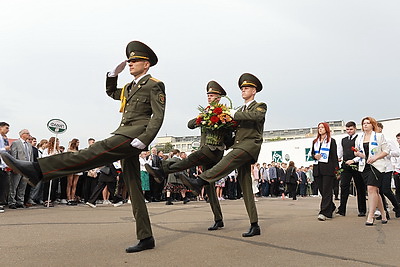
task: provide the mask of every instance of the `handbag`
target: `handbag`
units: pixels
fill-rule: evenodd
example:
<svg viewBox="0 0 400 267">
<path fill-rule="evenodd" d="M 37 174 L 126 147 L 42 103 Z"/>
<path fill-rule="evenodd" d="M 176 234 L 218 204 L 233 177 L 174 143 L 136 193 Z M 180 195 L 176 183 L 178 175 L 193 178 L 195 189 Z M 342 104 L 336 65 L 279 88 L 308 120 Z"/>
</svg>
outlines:
<svg viewBox="0 0 400 267">
<path fill-rule="evenodd" d="M 109 175 L 111 171 L 110 167 L 106 166 L 105 166 L 101 168 L 100 171 L 101 172 L 106 175 Z"/>
</svg>

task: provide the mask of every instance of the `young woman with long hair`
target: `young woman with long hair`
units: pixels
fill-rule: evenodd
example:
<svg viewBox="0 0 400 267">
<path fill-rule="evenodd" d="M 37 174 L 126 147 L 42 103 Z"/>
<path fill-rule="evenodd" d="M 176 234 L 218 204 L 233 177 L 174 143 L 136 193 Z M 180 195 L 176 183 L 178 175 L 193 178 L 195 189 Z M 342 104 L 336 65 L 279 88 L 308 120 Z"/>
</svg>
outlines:
<svg viewBox="0 0 400 267">
<path fill-rule="evenodd" d="M 318 218 L 319 221 L 324 221 L 328 218 L 332 218 L 332 214 L 336 208 L 333 202 L 333 191 L 334 179 L 336 179 L 335 174 L 339 167 L 338 163 L 337 148 L 336 142 L 331 136 L 329 124 L 325 122 L 318 123 L 318 133 L 312 144 L 311 153 L 314 160 L 313 170 L 313 174 L 319 190 L 322 196 Z"/>
<path fill-rule="evenodd" d="M 67 201 L 67 205 L 77 205 L 76 196 L 75 196 L 77 184 L 78 184 L 79 176 L 83 174 L 84 173 L 75 173 L 77 174 L 72 174 L 67 176 L 68 183 L 67 184 L 67 196 L 68 200 Z M 68 152 L 77 152 L 79 149 L 79 140 L 75 138 L 70 141 L 69 145 Z"/>
<path fill-rule="evenodd" d="M 388 154 L 388 148 L 387 143 L 382 133 L 375 132 L 378 130 L 377 121 L 371 117 L 364 117 L 361 122 L 363 133 L 358 136 L 355 143 L 354 154 L 356 157 L 352 160 L 359 163 L 358 168 L 367 186 L 368 198 L 368 213 L 366 225 L 371 227 L 374 223 L 374 214 L 376 207 L 380 210 L 382 217 L 382 223 L 387 224 L 387 218 L 379 192 L 379 187 L 381 187 L 384 173 L 386 169 L 386 164 L 384 159 Z"/>
</svg>

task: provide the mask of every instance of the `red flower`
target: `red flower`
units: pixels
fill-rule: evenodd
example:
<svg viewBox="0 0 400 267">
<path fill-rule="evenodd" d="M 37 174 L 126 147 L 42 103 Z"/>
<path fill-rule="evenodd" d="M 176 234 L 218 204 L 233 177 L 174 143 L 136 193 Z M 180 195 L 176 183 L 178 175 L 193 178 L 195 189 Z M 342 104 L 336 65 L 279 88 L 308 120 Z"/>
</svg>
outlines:
<svg viewBox="0 0 400 267">
<path fill-rule="evenodd" d="M 218 107 L 216 108 L 215 108 L 213 112 L 218 115 L 222 113 L 223 109 L 222 111 L 222 108 Z"/>
<path fill-rule="evenodd" d="M 210 119 L 211 122 L 213 123 L 217 123 L 219 120 L 220 119 L 216 116 L 212 116 Z"/>
<path fill-rule="evenodd" d="M 351 150 L 354 152 L 357 152 L 359 150 L 353 146 L 352 148 L 351 146 Z"/>
<path fill-rule="evenodd" d="M 195 123 L 197 124 L 195 125 L 200 125 L 202 121 L 202 117 L 200 116 L 198 117 L 197 118 Z"/>
</svg>

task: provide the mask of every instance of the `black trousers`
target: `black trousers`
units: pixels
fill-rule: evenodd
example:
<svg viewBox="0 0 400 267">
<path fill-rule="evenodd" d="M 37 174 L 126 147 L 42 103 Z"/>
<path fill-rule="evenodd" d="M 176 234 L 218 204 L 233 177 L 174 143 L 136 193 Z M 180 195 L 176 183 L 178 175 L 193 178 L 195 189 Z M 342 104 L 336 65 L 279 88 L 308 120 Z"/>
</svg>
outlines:
<svg viewBox="0 0 400 267">
<path fill-rule="evenodd" d="M 102 192 L 105 187 L 107 186 L 108 191 L 110 192 L 110 196 L 113 197 L 115 193 L 116 182 L 114 181 L 112 182 L 98 182 L 98 183 L 88 201 L 90 203 L 95 204 L 95 203 L 99 196 Z"/>
<path fill-rule="evenodd" d="M 294 200 L 298 199 L 297 198 L 297 183 L 289 183 L 287 184 L 288 186 L 289 196 Z"/>
<path fill-rule="evenodd" d="M 346 208 L 350 190 L 351 179 L 353 179 L 356 189 L 357 200 L 358 208 L 359 213 L 366 213 L 366 186 L 360 172 L 351 168 L 346 168 L 346 166 L 344 170 L 341 174 L 341 179 L 340 186 L 341 190 L 340 199 L 340 205 L 338 209 L 341 214 L 346 214 Z"/>
<path fill-rule="evenodd" d="M 0 169 L 0 204 L 7 204 L 8 200 L 9 188 L 10 187 L 9 183 L 10 183 L 9 173 L 4 171 Z"/>
<path fill-rule="evenodd" d="M 278 194 L 278 188 L 279 184 L 278 179 L 272 179 L 271 181 L 270 188 L 271 196 L 277 196 Z"/>
<path fill-rule="evenodd" d="M 160 184 L 156 182 L 153 176 L 149 175 L 151 200 L 154 201 L 161 201 L 162 197 L 162 192 L 164 185 L 165 184 Z"/>
<path fill-rule="evenodd" d="M 396 198 L 398 203 L 400 203 L 400 176 L 397 172 L 397 174 L 393 175 L 393 177 L 395 184 L 396 189 L 395 194 Z"/>
<path fill-rule="evenodd" d="M 336 179 L 335 176 L 327 176 L 322 175 L 314 177 L 316 182 L 317 182 L 318 188 L 322 196 L 320 207 L 320 211 L 319 214 L 322 214 L 329 218 L 332 218 L 332 214 L 335 209 L 335 206 L 333 202 L 333 188 L 334 180 Z"/>
<path fill-rule="evenodd" d="M 339 181 L 338 179 L 334 179 L 333 188 L 333 192 L 336 200 L 339 196 Z"/>
<path fill-rule="evenodd" d="M 85 201 L 89 199 L 97 185 L 98 181 L 98 179 L 96 178 L 90 177 L 86 175 L 88 174 L 84 174 L 85 178 L 84 180 L 83 197 L 85 200 Z"/>
<path fill-rule="evenodd" d="M 383 201 L 385 200 L 384 197 L 385 196 L 387 197 L 392 204 L 395 209 L 398 210 L 400 209 L 399 203 L 396 198 L 391 189 L 391 184 L 392 172 L 387 172 L 383 174 L 382 185 L 380 189 L 380 193 Z"/>
<path fill-rule="evenodd" d="M 47 201 L 49 196 L 49 189 L 50 191 L 50 201 L 55 201 L 56 199 L 56 193 L 58 186 L 58 179 L 56 179 L 52 181 L 51 189 L 50 186 L 50 181 L 46 182 L 43 183 L 43 201 Z"/>
</svg>

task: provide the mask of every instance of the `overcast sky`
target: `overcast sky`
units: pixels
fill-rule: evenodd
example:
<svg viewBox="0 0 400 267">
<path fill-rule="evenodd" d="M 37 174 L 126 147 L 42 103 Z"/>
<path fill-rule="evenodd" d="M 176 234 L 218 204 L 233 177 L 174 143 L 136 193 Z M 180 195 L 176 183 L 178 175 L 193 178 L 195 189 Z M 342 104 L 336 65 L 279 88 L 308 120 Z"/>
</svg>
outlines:
<svg viewBox="0 0 400 267">
<path fill-rule="evenodd" d="M 59 136 L 64 146 L 74 137 L 81 139 L 81 147 L 85 147 L 87 138 L 92 137 L 98 140 L 109 137 L 111 132 L 117 128 L 120 122 L 119 103 L 105 95 L 105 74 L 126 58 L 124 49 L 129 41 L 139 40 L 149 45 L 158 55 L 159 63 L 150 70 L 151 75 L 165 82 L 167 99 L 166 117 L 158 136 L 171 136 L 198 135 L 199 131 L 186 129 L 187 121 L 197 115 L 197 106 L 206 104 L 205 86 L 209 80 L 216 80 L 224 87 L 237 107 L 243 102 L 236 82 L 243 72 L 253 73 L 262 81 L 264 88 L 255 99 L 267 103 L 268 107 L 265 130 L 316 126 L 320 121 L 335 120 L 359 120 L 367 114 L 378 119 L 399 118 L 400 50 L 400 1 L 338 0 L 334 1 L 312 0 L 271 0 L 187 1 L 182 0 L 110 1 L 88 1 L 15 0 L 2 2 L 0 12 L 0 89 L 1 95 L 0 120 L 11 124 L 10 138 L 17 138 L 19 129 L 28 128 L 37 139 L 51 137 L 46 125 L 49 120 L 55 118 L 64 120 L 68 125 L 67 132 Z M 121 86 L 132 80 L 127 67 L 118 79 Z"/>
</svg>

